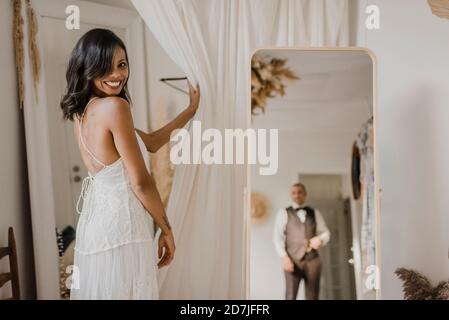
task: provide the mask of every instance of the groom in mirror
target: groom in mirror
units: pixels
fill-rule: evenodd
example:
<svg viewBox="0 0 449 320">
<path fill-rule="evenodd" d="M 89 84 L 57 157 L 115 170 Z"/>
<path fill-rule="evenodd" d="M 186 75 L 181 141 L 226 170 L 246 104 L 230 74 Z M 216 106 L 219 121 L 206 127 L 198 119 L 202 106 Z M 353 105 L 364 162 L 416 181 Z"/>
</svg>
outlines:
<svg viewBox="0 0 449 320">
<path fill-rule="evenodd" d="M 296 183 L 291 188 L 291 195 L 292 203 L 286 208 L 279 210 L 276 217 L 273 239 L 276 251 L 281 258 L 285 275 L 286 283 L 286 292 L 285 296 L 286 300 L 296 300 L 300 282 L 304 279 L 305 285 L 305 296 L 307 300 L 317 300 L 319 296 L 319 291 L 321 268 L 321 260 L 317 250 L 328 243 L 330 237 L 330 233 L 322 216 L 318 210 L 306 205 L 307 192 L 305 186 L 301 183 Z"/>
</svg>

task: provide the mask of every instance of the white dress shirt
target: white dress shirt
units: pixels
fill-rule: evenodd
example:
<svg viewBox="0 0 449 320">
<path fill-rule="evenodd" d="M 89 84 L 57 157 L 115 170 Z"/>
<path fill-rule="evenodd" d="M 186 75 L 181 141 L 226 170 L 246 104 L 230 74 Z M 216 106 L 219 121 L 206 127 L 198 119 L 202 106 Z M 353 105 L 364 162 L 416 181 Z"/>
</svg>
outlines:
<svg viewBox="0 0 449 320">
<path fill-rule="evenodd" d="M 287 255 L 286 248 L 285 250 L 286 238 L 285 231 L 288 220 L 288 214 L 285 208 L 279 210 L 276 216 L 275 222 L 275 226 L 273 236 L 273 240 L 275 248 L 279 256 L 283 257 Z M 329 242 L 330 238 L 330 232 L 319 210 L 315 209 L 315 214 L 317 235 L 323 241 L 323 245 L 325 245 Z M 306 217 L 306 210 L 298 210 L 297 215 L 304 224 Z M 298 204 L 293 202 L 291 205 L 295 210 L 300 207 Z M 305 205 L 300 206 L 305 208 Z"/>
</svg>

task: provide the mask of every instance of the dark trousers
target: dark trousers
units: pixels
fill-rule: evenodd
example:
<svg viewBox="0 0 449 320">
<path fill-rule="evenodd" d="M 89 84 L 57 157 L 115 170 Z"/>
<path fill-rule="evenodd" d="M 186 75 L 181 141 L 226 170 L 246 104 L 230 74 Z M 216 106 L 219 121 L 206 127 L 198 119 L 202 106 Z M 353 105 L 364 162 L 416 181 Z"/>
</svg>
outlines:
<svg viewBox="0 0 449 320">
<path fill-rule="evenodd" d="M 298 263 L 294 262 L 294 268 L 293 272 L 284 271 L 285 275 L 286 283 L 286 300 L 296 300 L 297 295 L 300 283 L 303 278 L 305 282 L 305 292 L 306 300 L 318 300 L 319 294 L 319 290 L 321 270 L 321 260 L 318 256 L 310 260 L 304 259 L 299 262 Z"/>
</svg>

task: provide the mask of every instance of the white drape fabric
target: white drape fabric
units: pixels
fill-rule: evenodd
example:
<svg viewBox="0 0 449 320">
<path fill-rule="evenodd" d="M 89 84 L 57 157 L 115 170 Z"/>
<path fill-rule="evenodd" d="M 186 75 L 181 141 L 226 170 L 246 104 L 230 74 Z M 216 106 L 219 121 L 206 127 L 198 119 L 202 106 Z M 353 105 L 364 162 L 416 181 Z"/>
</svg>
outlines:
<svg viewBox="0 0 449 320">
<path fill-rule="evenodd" d="M 264 46 L 324 46 L 347 45 L 349 36 L 348 23 L 348 0 L 235 0 L 132 0 L 135 7 L 160 44 L 171 58 L 186 74 L 192 83 L 200 83 L 202 97 L 196 120 L 201 120 L 202 129 L 248 128 L 250 111 L 249 98 L 250 82 L 249 77 L 251 55 L 256 48 Z M 247 254 L 246 221 L 244 209 L 247 167 L 242 165 L 197 165 L 177 165 L 167 213 L 172 224 L 177 246 L 175 259 L 168 268 L 163 268 L 159 273 L 160 299 L 247 299 Z"/>
</svg>

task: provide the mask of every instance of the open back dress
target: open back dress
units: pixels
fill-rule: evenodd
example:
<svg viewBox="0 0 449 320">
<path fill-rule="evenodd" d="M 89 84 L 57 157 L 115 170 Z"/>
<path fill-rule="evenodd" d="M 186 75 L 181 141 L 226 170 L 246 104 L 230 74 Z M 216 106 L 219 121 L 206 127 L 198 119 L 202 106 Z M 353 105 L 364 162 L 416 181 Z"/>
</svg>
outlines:
<svg viewBox="0 0 449 320">
<path fill-rule="evenodd" d="M 103 168 L 94 175 L 89 172 L 87 177 L 83 180 L 81 192 L 76 208 L 80 216 L 76 231 L 74 266 L 71 278 L 71 299 L 158 299 L 157 270 L 153 230 L 153 220 L 131 189 L 130 182 L 121 157 L 110 165 L 106 165 L 97 159 L 87 146 L 82 135 L 82 129 L 84 114 L 93 99 L 88 102 L 79 122 L 79 143 L 95 162 L 99 163 Z M 136 132 L 138 142 L 142 153 L 147 152 L 144 143 Z M 78 210 L 81 199 L 82 203 L 82 210 Z"/>
</svg>

